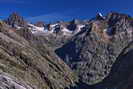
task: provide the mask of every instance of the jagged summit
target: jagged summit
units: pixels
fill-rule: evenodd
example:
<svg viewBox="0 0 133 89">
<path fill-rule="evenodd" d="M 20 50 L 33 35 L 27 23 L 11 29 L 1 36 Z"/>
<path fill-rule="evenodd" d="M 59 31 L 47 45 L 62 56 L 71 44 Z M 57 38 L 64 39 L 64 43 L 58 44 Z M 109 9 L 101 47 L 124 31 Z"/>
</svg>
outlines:
<svg viewBox="0 0 133 89">
<path fill-rule="evenodd" d="M 127 18 L 132 17 L 130 15 L 122 13 L 115 12 L 111 11 L 113 12 L 109 12 L 107 15 L 107 17 L 115 16 L 118 17 L 122 17 L 120 18 L 125 17 Z"/>
<path fill-rule="evenodd" d="M 99 14 L 98 12 L 99 16 L 103 17 L 102 13 L 99 12 Z"/>
<path fill-rule="evenodd" d="M 17 12 L 13 12 L 5 21 L 7 24 L 13 27 L 19 27 L 17 26 L 24 27 L 26 24 L 26 22 L 23 17 L 18 14 Z"/>
<path fill-rule="evenodd" d="M 98 20 L 105 20 L 106 18 L 101 14 L 103 13 L 97 13 L 96 18 Z"/>
</svg>

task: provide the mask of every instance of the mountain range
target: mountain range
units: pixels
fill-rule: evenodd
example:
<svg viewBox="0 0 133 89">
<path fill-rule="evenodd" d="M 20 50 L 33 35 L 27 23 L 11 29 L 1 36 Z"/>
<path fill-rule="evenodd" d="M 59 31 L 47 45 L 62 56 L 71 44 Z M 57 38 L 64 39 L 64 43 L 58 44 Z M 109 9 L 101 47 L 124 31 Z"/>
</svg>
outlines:
<svg viewBox="0 0 133 89">
<path fill-rule="evenodd" d="M 132 82 L 133 74 L 132 70 L 133 68 L 133 19 L 130 15 L 115 12 L 111 12 L 104 16 L 100 12 L 93 18 L 89 20 L 81 20 L 75 19 L 71 21 L 59 21 L 52 23 L 46 23 L 41 21 L 33 23 L 27 21 L 21 16 L 18 13 L 14 12 L 6 19 L 0 21 L 0 89 L 133 89 L 133 80 Z"/>
</svg>

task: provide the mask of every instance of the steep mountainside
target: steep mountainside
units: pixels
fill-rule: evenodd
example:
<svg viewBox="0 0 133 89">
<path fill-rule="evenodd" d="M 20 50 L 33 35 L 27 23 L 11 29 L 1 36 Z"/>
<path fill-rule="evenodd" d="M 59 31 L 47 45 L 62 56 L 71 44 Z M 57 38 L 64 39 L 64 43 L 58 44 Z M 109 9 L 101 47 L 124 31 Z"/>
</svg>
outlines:
<svg viewBox="0 0 133 89">
<path fill-rule="evenodd" d="M 49 51 L 49 50 L 45 44 L 40 47 L 38 46 L 40 45 L 35 45 L 30 42 L 17 34 L 16 34 L 15 30 L 2 22 L 0 24 L 0 85 L 1 89 L 66 89 L 64 88 L 71 86 L 69 85 L 74 85 L 75 80 L 76 82 L 76 78 L 75 76 L 69 67 L 51 51 Z"/>
<path fill-rule="evenodd" d="M 96 84 L 102 81 L 103 81 L 104 78 L 108 76 L 113 65 L 117 60 L 120 54 L 124 52 L 123 51 L 133 40 L 133 27 L 132 23 L 133 21 L 131 17 L 127 15 L 123 14 L 115 13 L 109 13 L 106 17 L 105 19 L 97 18 L 93 20 L 91 20 L 89 24 L 89 28 L 83 30 L 73 37 L 72 40 L 71 40 L 65 44 L 60 48 L 55 51 L 57 54 L 59 56 L 78 74 L 81 80 L 82 81 L 87 83 L 91 85 Z M 130 50 L 132 49 L 131 47 Z"/>
</svg>

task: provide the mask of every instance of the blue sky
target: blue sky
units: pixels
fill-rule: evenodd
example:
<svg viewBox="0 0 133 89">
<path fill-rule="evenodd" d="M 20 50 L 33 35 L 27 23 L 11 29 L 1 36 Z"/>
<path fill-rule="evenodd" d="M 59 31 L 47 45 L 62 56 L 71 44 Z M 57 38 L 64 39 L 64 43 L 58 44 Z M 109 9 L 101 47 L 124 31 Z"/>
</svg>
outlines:
<svg viewBox="0 0 133 89">
<path fill-rule="evenodd" d="M 133 15 L 133 0 L 0 0 L 0 18 L 6 18 L 7 16 L 13 12 L 17 12 L 21 14 L 25 18 L 30 21 L 44 21 L 48 22 L 60 20 L 69 20 L 77 18 L 78 19 L 88 19 L 93 17 L 97 14 L 96 13 L 100 12 L 104 14 L 106 14 L 111 11 L 115 11 L 128 14 L 131 15 Z"/>
</svg>

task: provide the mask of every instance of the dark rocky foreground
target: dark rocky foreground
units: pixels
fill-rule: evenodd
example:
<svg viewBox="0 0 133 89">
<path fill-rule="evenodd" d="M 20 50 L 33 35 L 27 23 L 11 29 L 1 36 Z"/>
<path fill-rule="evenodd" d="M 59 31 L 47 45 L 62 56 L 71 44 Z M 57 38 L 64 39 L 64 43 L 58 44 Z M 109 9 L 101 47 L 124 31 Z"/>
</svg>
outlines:
<svg viewBox="0 0 133 89">
<path fill-rule="evenodd" d="M 55 28 L 50 24 L 43 24 L 41 21 L 34 25 L 40 27 L 45 27 L 49 31 L 54 30 L 52 34 L 46 33 L 33 33 L 33 29 L 29 28 L 28 23 L 20 16 L 15 13 L 6 20 L 0 22 L 0 88 L 3 89 L 133 89 L 133 71 L 132 73 L 133 65 L 133 21 L 132 17 L 125 14 L 116 13 L 112 12 L 103 17 L 98 14 L 95 18 L 87 21 L 83 21 L 75 20 L 68 22 L 59 22 L 55 24 L 59 24 Z M 66 28 L 70 30 L 69 33 L 64 32 Z"/>
</svg>

